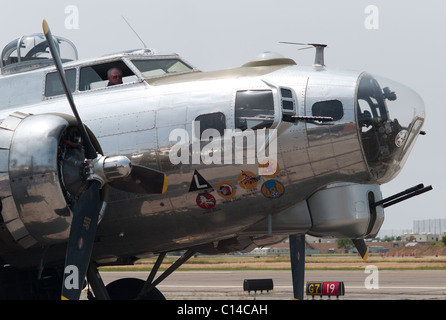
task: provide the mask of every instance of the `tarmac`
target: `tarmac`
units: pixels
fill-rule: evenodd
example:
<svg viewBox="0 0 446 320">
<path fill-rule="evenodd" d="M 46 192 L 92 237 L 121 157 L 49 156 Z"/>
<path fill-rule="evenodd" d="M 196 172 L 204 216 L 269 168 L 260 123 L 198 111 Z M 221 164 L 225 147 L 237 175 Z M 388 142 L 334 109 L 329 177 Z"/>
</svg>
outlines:
<svg viewBox="0 0 446 320">
<path fill-rule="evenodd" d="M 251 271 L 179 271 L 175 272 L 157 286 L 168 300 L 294 300 L 291 271 Z M 330 281 L 343 282 L 345 289 L 345 294 L 338 297 L 332 296 L 313 296 L 305 294 L 304 299 L 311 300 L 446 300 L 446 270 L 381 270 L 347 271 L 329 270 L 325 271 L 309 270 L 305 274 L 305 284 L 309 281 L 317 281 L 326 282 Z M 105 284 L 121 278 L 137 278 L 145 280 L 150 272 L 120 271 L 116 272 L 104 271 L 101 276 Z M 273 279 L 273 289 L 269 291 L 246 292 L 243 288 L 244 279 Z M 81 298 L 86 299 L 85 291 Z"/>
</svg>

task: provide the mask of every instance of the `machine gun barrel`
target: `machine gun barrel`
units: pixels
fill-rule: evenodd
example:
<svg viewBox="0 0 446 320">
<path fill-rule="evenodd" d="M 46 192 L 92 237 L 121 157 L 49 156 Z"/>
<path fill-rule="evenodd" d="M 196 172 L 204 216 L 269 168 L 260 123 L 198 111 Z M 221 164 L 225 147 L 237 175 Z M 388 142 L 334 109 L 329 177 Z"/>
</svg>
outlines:
<svg viewBox="0 0 446 320">
<path fill-rule="evenodd" d="M 422 184 L 420 184 L 408 189 L 389 197 L 376 202 L 370 204 L 370 207 L 373 208 L 382 205 L 384 209 L 385 208 L 395 204 L 426 192 L 432 190 L 432 186 L 423 187 L 425 186 Z"/>
</svg>

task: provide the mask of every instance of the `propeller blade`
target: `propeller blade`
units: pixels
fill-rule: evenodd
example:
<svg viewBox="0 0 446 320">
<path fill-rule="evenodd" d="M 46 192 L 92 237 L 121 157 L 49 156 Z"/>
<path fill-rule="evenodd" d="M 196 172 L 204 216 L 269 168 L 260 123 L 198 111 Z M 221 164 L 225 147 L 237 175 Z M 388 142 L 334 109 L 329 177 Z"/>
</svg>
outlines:
<svg viewBox="0 0 446 320">
<path fill-rule="evenodd" d="M 107 168 L 105 168 L 106 157 L 98 154 L 78 113 L 62 64 L 55 42 L 47 22 L 43 20 L 42 27 L 63 88 L 73 113 L 77 121 L 85 151 L 86 162 L 91 165 L 88 180 L 90 180 L 89 188 L 81 194 L 74 207 L 73 218 L 67 247 L 62 287 L 62 299 L 79 299 L 84 281 L 88 268 L 93 248 L 101 205 L 100 192 L 102 185 L 108 178 L 104 171 L 110 174 L 115 168 L 119 174 L 120 157 L 109 162 Z M 124 178 L 119 178 L 109 184 L 117 188 L 134 193 L 164 193 L 167 188 L 167 177 L 164 173 L 144 167 L 135 165 L 131 167 L 131 174 Z M 95 165 L 99 163 L 99 168 Z M 130 168 L 130 162 L 127 167 Z"/>
<path fill-rule="evenodd" d="M 362 239 L 352 239 L 353 243 L 357 249 L 363 260 L 366 261 L 368 258 L 368 248 L 364 240 Z"/>
<path fill-rule="evenodd" d="M 77 111 L 71 91 L 68 85 L 68 83 L 56 45 L 55 45 L 53 36 L 46 20 L 43 20 L 42 25 L 43 29 L 50 51 L 63 87 L 64 91 L 69 103 L 73 113 L 78 123 L 80 130 L 81 136 L 85 144 L 85 150 L 87 158 L 92 159 L 96 158 L 96 151 L 91 141 L 84 125 Z"/>
<path fill-rule="evenodd" d="M 167 189 L 168 183 L 167 176 L 162 172 L 156 170 L 141 166 L 137 165 L 132 165 L 132 169 L 130 175 L 124 178 L 113 181 L 108 184 L 113 187 L 124 191 L 141 194 L 163 194 Z"/>
<path fill-rule="evenodd" d="M 304 290 L 305 282 L 304 284 L 305 272 L 305 235 L 290 235 L 289 238 L 290 255 L 291 265 L 292 278 L 293 288 L 293 292 L 294 298 L 299 300 L 303 300 L 304 296 Z"/>
<path fill-rule="evenodd" d="M 98 222 L 98 218 L 101 207 L 100 190 L 100 182 L 93 180 L 87 190 L 82 193 L 74 208 L 73 217 L 66 254 L 64 273 L 62 285 L 62 300 L 75 300 L 79 299 L 86 274 L 88 268 L 93 247 L 96 230 Z"/>
</svg>

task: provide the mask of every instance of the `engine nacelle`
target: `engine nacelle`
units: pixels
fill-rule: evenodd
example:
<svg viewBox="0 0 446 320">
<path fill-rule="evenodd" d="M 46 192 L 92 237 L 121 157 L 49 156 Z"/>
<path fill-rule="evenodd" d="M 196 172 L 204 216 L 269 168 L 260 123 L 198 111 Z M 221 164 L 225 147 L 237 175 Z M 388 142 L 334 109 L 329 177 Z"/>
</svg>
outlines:
<svg viewBox="0 0 446 320">
<path fill-rule="evenodd" d="M 75 119 L 70 116 L 53 114 L 31 115 L 16 112 L 5 119 L 0 126 L 0 195 L 2 206 L 1 214 L 7 228 L 15 240 L 23 247 L 27 248 L 37 243 L 44 244 L 52 244 L 68 240 L 73 215 L 70 207 L 86 186 L 82 178 L 83 163 L 85 158 L 83 148 L 76 140 L 78 135 Z"/>
</svg>

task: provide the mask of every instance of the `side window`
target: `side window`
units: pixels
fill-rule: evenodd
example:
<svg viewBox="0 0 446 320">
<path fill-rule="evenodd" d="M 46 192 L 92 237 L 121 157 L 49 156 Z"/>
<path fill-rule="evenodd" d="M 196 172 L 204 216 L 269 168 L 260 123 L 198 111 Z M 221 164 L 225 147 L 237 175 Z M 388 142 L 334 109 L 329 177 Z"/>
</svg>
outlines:
<svg viewBox="0 0 446 320">
<path fill-rule="evenodd" d="M 45 96 L 50 97 L 65 94 L 60 80 L 57 72 L 53 72 L 46 75 L 45 90 Z M 66 76 L 71 92 L 74 92 L 76 88 L 76 68 L 65 70 Z"/>
<path fill-rule="evenodd" d="M 202 133 L 207 129 L 214 129 L 218 131 L 221 137 L 225 136 L 224 135 L 224 131 L 226 128 L 226 119 L 224 114 L 220 112 L 215 113 L 207 114 L 206 114 L 198 116 L 195 120 L 195 124 L 199 124 L 200 128 L 199 132 L 195 132 L 195 136 L 200 139 L 201 139 Z"/>
<path fill-rule="evenodd" d="M 338 100 L 329 100 L 327 101 L 323 101 L 313 104 L 312 109 L 312 115 L 314 116 L 329 117 L 333 118 L 334 121 L 340 120 L 344 115 L 343 106 L 342 102 Z"/>
<path fill-rule="evenodd" d="M 194 70 L 187 65 L 183 62 L 177 59 L 157 59 L 139 60 L 135 59 L 131 61 L 141 72 L 144 78 L 158 77 L 171 74 L 188 72 Z"/>
<path fill-rule="evenodd" d="M 268 128 L 274 123 L 274 105 L 273 94 L 271 90 L 248 90 L 244 91 L 239 91 L 236 93 L 235 110 L 235 128 L 241 129 L 242 131 L 248 129 L 257 129 Z"/>
<path fill-rule="evenodd" d="M 281 99 L 282 111 L 285 113 L 295 113 L 295 104 L 296 104 L 295 100 L 293 96 L 293 93 L 291 89 L 283 88 L 280 89 L 281 95 Z"/>
<path fill-rule="evenodd" d="M 123 61 L 119 60 L 119 61 L 110 62 L 81 68 L 80 77 L 79 90 L 83 91 L 101 88 L 105 88 L 113 85 L 117 85 L 129 83 L 137 81 L 137 77 L 135 75 L 127 66 Z"/>
</svg>

